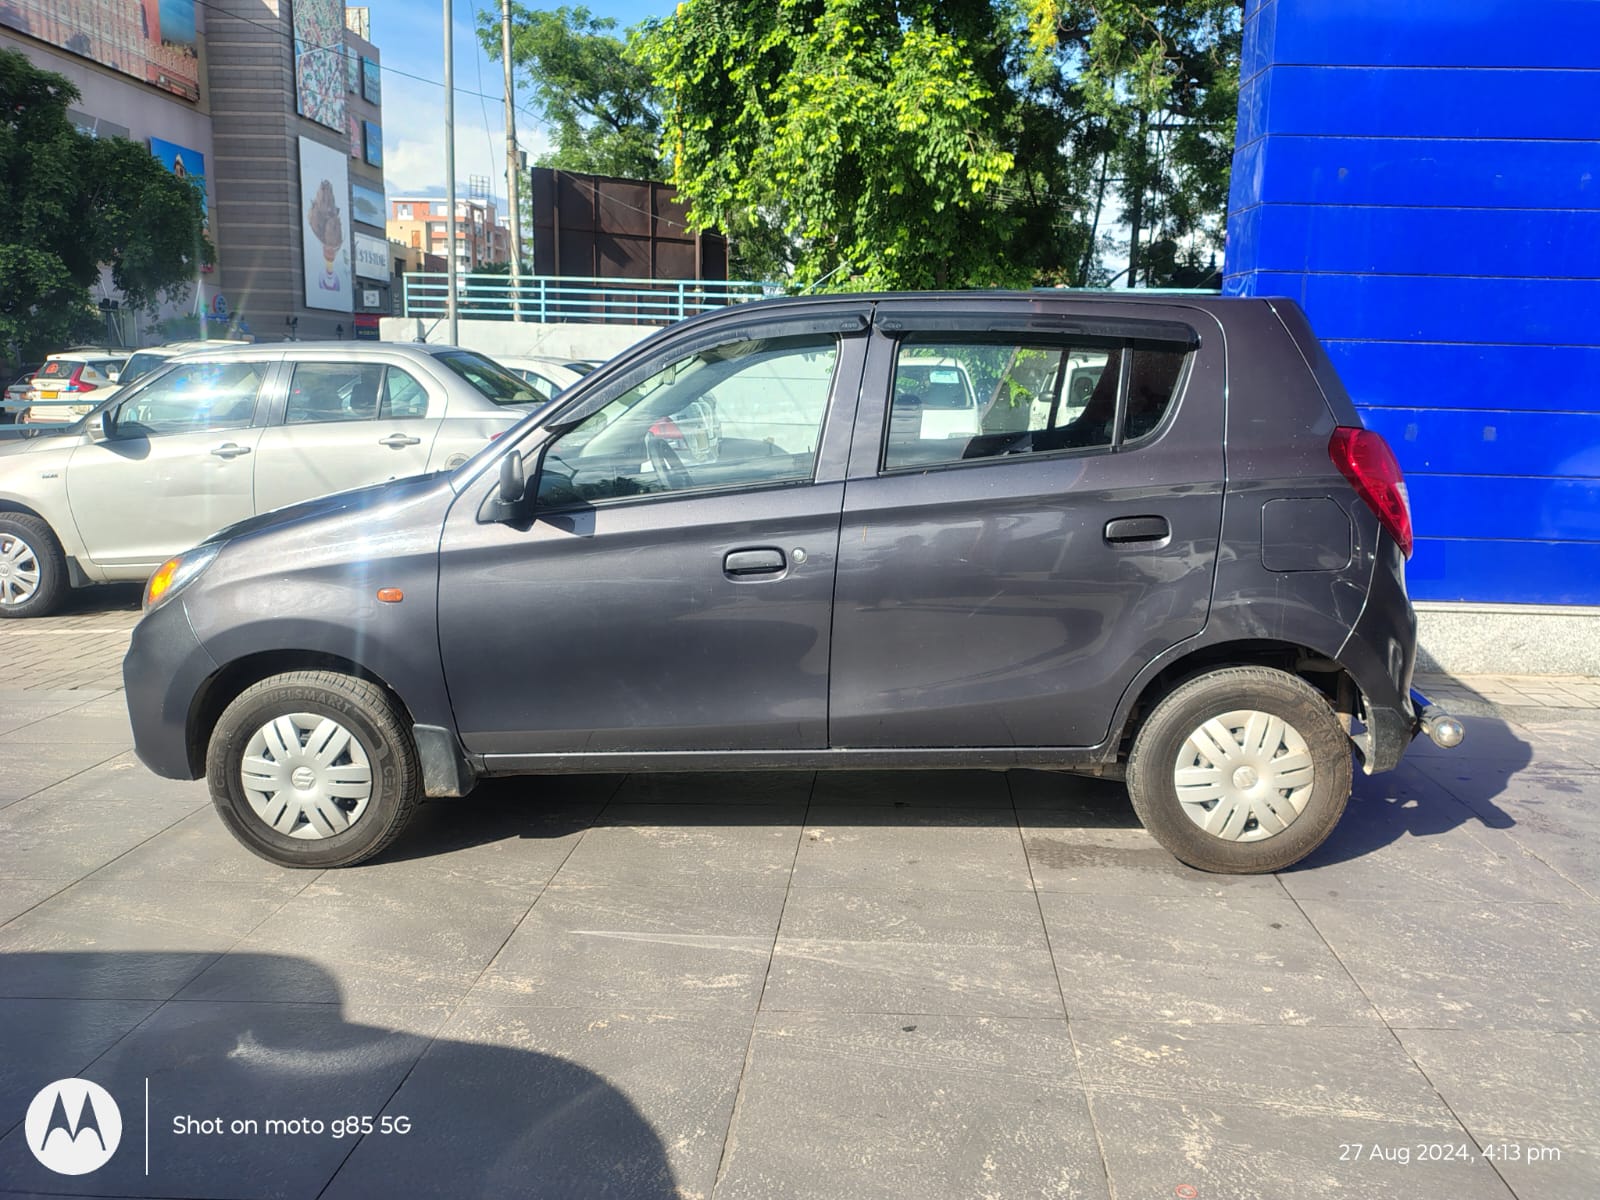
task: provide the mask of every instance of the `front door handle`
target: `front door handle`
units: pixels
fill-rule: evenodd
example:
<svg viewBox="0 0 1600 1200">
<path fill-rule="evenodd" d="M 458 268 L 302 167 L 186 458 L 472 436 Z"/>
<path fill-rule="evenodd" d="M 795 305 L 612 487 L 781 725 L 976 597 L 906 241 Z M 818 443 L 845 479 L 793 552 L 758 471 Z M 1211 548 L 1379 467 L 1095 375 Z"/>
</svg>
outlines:
<svg viewBox="0 0 1600 1200">
<path fill-rule="evenodd" d="M 727 575 L 738 577 L 773 574 L 784 571 L 786 559 L 780 550 L 769 548 L 760 548 L 728 552 L 724 560 L 724 570 Z"/>
<path fill-rule="evenodd" d="M 213 449 L 210 453 L 215 456 L 227 459 L 231 459 L 252 452 L 248 446 L 241 446 L 231 441 Z"/>
<path fill-rule="evenodd" d="M 1170 537 L 1171 531 L 1169 521 L 1163 516 L 1138 516 L 1114 519 L 1107 522 L 1104 532 L 1105 541 L 1112 544 L 1124 544 L 1162 541 Z"/>
<path fill-rule="evenodd" d="M 378 444 L 394 448 L 399 448 L 420 444 L 420 438 L 397 433 L 393 433 L 379 440 Z"/>
</svg>

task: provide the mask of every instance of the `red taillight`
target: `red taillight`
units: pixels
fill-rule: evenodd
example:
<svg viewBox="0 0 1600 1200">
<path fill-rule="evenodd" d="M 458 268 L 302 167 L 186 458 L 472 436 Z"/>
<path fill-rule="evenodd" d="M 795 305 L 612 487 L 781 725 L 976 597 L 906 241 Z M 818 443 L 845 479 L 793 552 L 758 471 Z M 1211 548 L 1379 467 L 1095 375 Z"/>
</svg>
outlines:
<svg viewBox="0 0 1600 1200">
<path fill-rule="evenodd" d="M 96 390 L 97 385 L 74 379 L 65 386 L 62 390 L 67 392 L 78 393 L 84 393 Z"/>
<path fill-rule="evenodd" d="M 1408 494 L 1401 469 L 1392 451 L 1380 434 L 1361 428 L 1341 427 L 1335 430 L 1329 443 L 1329 453 L 1333 462 L 1375 514 L 1384 528 L 1396 541 L 1404 555 L 1409 559 L 1413 549 L 1413 533 Z"/>
<path fill-rule="evenodd" d="M 663 418 L 654 423 L 650 428 L 649 433 L 657 438 L 683 440 L 684 436 L 677 424 L 670 418 Z"/>
</svg>

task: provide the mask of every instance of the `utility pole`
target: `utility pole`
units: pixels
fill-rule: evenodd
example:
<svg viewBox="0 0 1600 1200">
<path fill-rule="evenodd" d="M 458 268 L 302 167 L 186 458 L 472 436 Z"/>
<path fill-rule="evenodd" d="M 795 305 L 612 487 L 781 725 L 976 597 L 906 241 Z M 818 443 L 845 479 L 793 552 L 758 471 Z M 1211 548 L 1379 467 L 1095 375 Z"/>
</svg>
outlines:
<svg viewBox="0 0 1600 1200">
<path fill-rule="evenodd" d="M 510 0 L 501 0 L 502 32 L 502 56 L 504 72 L 504 104 L 506 135 L 506 167 L 508 194 L 510 241 L 510 280 L 514 305 L 514 319 L 521 320 L 520 293 L 521 239 L 519 184 L 520 165 L 516 142 Z"/>
<path fill-rule="evenodd" d="M 445 163 L 448 213 L 447 224 L 447 336 L 450 345 L 458 344 L 456 240 L 457 236 L 457 212 L 454 143 L 453 32 L 453 0 L 444 0 Z"/>
</svg>

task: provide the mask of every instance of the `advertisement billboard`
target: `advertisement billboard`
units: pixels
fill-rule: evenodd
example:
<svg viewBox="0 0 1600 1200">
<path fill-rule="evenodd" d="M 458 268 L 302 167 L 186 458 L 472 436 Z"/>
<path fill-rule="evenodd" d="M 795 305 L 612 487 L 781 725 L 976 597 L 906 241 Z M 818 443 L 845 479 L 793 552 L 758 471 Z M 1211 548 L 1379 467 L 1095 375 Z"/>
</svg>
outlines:
<svg viewBox="0 0 1600 1200">
<path fill-rule="evenodd" d="M 296 58 L 296 93 L 298 114 L 332 129 L 345 132 L 345 96 L 347 85 L 347 59 L 343 43 L 344 17 L 344 0 L 297 0 L 293 7 L 294 42 Z"/>
<path fill-rule="evenodd" d="M 355 258 L 355 274 L 360 278 L 385 282 L 389 281 L 391 274 L 387 240 L 356 232 L 354 236 Z"/>
<path fill-rule="evenodd" d="M 306 307 L 343 312 L 353 311 L 353 281 L 351 271 L 350 228 L 346 210 L 349 203 L 348 160 L 341 151 L 301 137 L 299 143 L 301 181 L 301 217 Z"/>
<path fill-rule="evenodd" d="M 192 101 L 199 99 L 195 0 L 50 0 L 0 0 L 0 24 Z"/>
<path fill-rule="evenodd" d="M 384 194 L 379 190 L 356 181 L 351 184 L 351 204 L 354 221 L 382 228 L 386 227 L 386 210 Z"/>
<path fill-rule="evenodd" d="M 167 169 L 180 178 L 185 178 L 198 189 L 202 206 L 203 230 L 208 239 L 211 235 L 209 220 L 209 204 L 207 192 L 205 159 L 202 152 L 152 136 L 148 141 L 151 152 Z M 203 265 L 202 271 L 209 273 L 215 268 Z"/>
<path fill-rule="evenodd" d="M 369 165 L 381 168 L 383 164 L 382 151 L 382 137 L 380 125 L 369 121 L 363 121 L 365 160 Z"/>
</svg>

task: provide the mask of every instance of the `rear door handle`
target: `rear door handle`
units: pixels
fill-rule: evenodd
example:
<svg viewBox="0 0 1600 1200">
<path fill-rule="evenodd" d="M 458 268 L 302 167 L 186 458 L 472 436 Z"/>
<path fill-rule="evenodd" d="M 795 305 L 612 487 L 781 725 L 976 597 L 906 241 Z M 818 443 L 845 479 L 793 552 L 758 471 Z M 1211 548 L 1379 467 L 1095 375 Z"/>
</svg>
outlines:
<svg viewBox="0 0 1600 1200">
<path fill-rule="evenodd" d="M 251 452 L 249 447 L 230 442 L 214 448 L 210 454 L 226 459 L 231 459 Z"/>
<path fill-rule="evenodd" d="M 1121 544 L 1160 541 L 1171 536 L 1169 520 L 1161 516 L 1138 516 L 1114 519 L 1107 522 L 1104 531 L 1105 540 L 1112 544 Z"/>
<path fill-rule="evenodd" d="M 785 569 L 785 557 L 780 550 L 768 548 L 731 551 L 726 555 L 724 561 L 724 570 L 727 575 L 738 577 L 779 573 Z"/>
<path fill-rule="evenodd" d="M 379 444 L 393 448 L 399 448 L 420 444 L 420 438 L 397 433 L 393 433 L 379 440 Z"/>
</svg>

